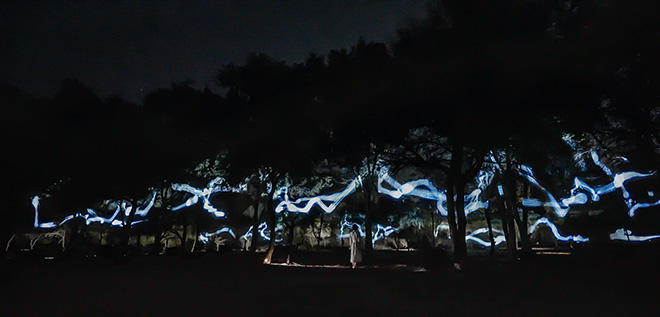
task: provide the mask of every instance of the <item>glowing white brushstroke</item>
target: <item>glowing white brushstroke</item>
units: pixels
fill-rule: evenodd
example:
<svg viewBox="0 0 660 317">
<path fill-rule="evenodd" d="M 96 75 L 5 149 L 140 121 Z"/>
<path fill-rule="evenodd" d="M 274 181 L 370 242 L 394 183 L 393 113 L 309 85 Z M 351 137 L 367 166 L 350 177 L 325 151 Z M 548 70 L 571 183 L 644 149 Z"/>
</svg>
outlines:
<svg viewBox="0 0 660 317">
<path fill-rule="evenodd" d="M 152 193 L 152 197 L 146 207 L 142 209 L 139 208 L 137 209 L 135 214 L 138 216 L 142 217 L 146 217 L 151 209 L 154 205 L 156 196 L 156 192 L 155 189 Z"/>
<path fill-rule="evenodd" d="M 202 233 L 199 235 L 199 239 L 202 243 L 206 244 L 209 240 L 211 237 L 216 236 L 222 233 L 227 233 L 231 235 L 232 237 L 236 238 L 235 234 L 234 234 L 233 230 L 227 227 L 222 227 L 224 228 L 219 229 L 214 232 L 208 232 Z"/>
<path fill-rule="evenodd" d="M 530 235 L 535 231 L 540 224 L 544 224 L 550 229 L 554 236 L 557 240 L 566 242 L 571 241 L 578 242 L 576 243 L 588 242 L 590 238 L 585 238 L 580 235 L 572 236 L 573 235 L 565 236 L 561 235 L 558 229 L 555 224 L 545 217 L 539 219 L 530 227 L 529 232 Z"/>
<path fill-rule="evenodd" d="M 414 196 L 429 200 L 433 200 L 436 201 L 436 208 L 441 215 L 445 216 L 449 215 L 444 205 L 447 199 L 446 194 L 442 191 L 438 190 L 428 179 L 421 179 L 407 182 L 403 185 L 390 176 L 387 167 L 382 167 L 379 173 L 377 187 L 379 193 L 387 195 L 396 199 L 399 199 L 406 195 Z M 382 186 L 383 182 L 384 182 L 394 189 L 389 189 Z"/>
<path fill-rule="evenodd" d="M 262 222 L 257 228 L 260 235 L 264 241 L 270 241 L 270 237 L 266 232 L 266 231 L 270 231 L 266 222 Z M 252 236 L 252 232 L 253 226 L 250 226 L 246 233 L 242 236 L 241 235 L 241 239 L 248 241 Z M 283 239 L 281 238 L 276 238 L 275 242 L 279 243 L 283 241 Z"/>
<path fill-rule="evenodd" d="M 39 213 L 40 197 L 38 196 L 34 196 L 31 201 L 32 206 L 33 206 L 35 211 L 34 220 L 33 226 L 36 228 L 47 229 L 51 229 L 57 227 L 62 224 L 70 220 L 69 216 L 65 217 L 63 221 L 58 224 L 54 222 L 50 222 L 40 223 L 38 219 L 39 219 Z"/>
<path fill-rule="evenodd" d="M 209 213 L 218 218 L 224 217 L 225 213 L 215 208 L 210 201 L 210 196 L 215 193 L 220 192 L 236 192 L 241 190 L 225 186 L 220 186 L 224 181 L 222 177 L 217 177 L 209 182 L 204 189 L 200 189 L 187 184 L 172 184 L 172 189 L 178 191 L 183 191 L 194 195 L 187 200 L 187 201 L 180 205 L 171 208 L 172 211 L 177 211 L 183 208 L 189 207 L 197 203 L 201 199 L 203 203 L 203 208 Z"/>
<path fill-rule="evenodd" d="M 649 203 L 637 203 L 631 206 L 628 212 L 628 214 L 630 217 L 634 217 L 637 210 L 639 209 L 651 207 L 660 205 L 660 200 L 657 201 Z"/>
<path fill-rule="evenodd" d="M 374 243 L 384 238 L 389 236 L 393 233 L 398 231 L 400 229 L 389 226 L 383 226 L 379 224 L 375 224 L 376 230 L 372 230 L 372 245 L 376 245 Z M 357 226 L 359 235 L 364 238 L 366 237 L 366 233 L 362 225 L 358 223 L 348 222 L 346 214 L 343 219 L 341 224 L 339 238 L 341 239 L 349 237 L 350 233 L 345 233 L 345 230 L 350 229 L 354 226 L 353 225 Z"/>
<path fill-rule="evenodd" d="M 594 163 L 602 169 L 607 175 L 612 176 L 612 172 L 605 164 L 600 161 L 598 154 L 594 151 L 592 149 L 591 153 L 591 157 Z"/>
<path fill-rule="evenodd" d="M 465 236 L 466 241 L 473 241 L 479 244 L 484 247 L 490 247 L 492 242 L 486 241 L 476 236 L 479 235 L 488 233 L 488 228 L 480 228 Z M 507 240 L 506 239 L 503 232 L 493 228 L 493 232 L 498 235 L 494 235 L 493 239 L 496 246 Z M 441 230 L 445 230 L 450 231 L 449 225 L 445 224 L 441 224 L 435 227 L 434 234 L 436 238 Z M 447 237 L 451 239 L 451 235 L 449 233 Z"/>
<path fill-rule="evenodd" d="M 613 174 L 610 169 L 598 160 L 598 155 L 592 151 L 591 156 L 595 164 L 599 166 L 608 175 L 613 177 L 612 182 L 608 184 L 594 188 L 590 186 L 583 181 L 576 177 L 574 180 L 574 187 L 570 190 L 571 196 L 558 200 L 554 196 L 537 181 L 531 168 L 524 165 L 520 165 L 519 174 L 524 177 L 532 184 L 545 193 L 549 201 L 545 202 L 532 198 L 523 198 L 522 202 L 524 207 L 539 207 L 544 206 L 553 208 L 556 215 L 562 218 L 566 216 L 573 205 L 582 205 L 587 203 L 590 199 L 595 202 L 600 201 L 600 196 L 621 189 L 622 195 L 628 207 L 628 213 L 630 217 L 633 217 L 638 209 L 659 205 L 660 201 L 649 203 L 639 203 L 630 198 L 630 194 L 625 186 L 625 182 L 635 179 L 649 177 L 656 173 L 643 173 L 632 171 L 624 172 Z"/>
<path fill-rule="evenodd" d="M 655 239 L 660 238 L 660 235 L 641 236 L 637 236 L 632 234 L 632 231 L 623 229 L 624 228 L 619 228 L 621 229 L 617 229 L 614 233 L 610 234 L 610 239 L 613 240 L 618 240 L 634 242 L 640 242 L 647 241 Z"/>
<path fill-rule="evenodd" d="M 292 202 L 289 199 L 287 186 L 281 188 L 274 194 L 278 197 L 283 197 L 281 202 L 277 206 L 275 210 L 276 213 L 280 213 L 285 210 L 295 213 L 309 213 L 312 207 L 316 205 L 320 207 L 326 214 L 332 213 L 344 198 L 354 192 L 361 179 L 357 178 L 350 182 L 348 186 L 344 190 L 340 192 L 328 195 L 321 195 L 313 197 L 306 197 L 300 198 Z"/>
<path fill-rule="evenodd" d="M 445 206 L 447 199 L 446 193 L 437 189 L 429 179 L 422 179 L 410 181 L 403 184 L 400 183 L 390 176 L 387 167 L 382 167 L 379 173 L 378 184 L 378 192 L 394 198 L 399 199 L 406 195 L 419 197 L 424 199 L 436 201 L 436 208 L 443 217 L 449 215 Z M 481 209 L 487 208 L 490 204 L 486 201 L 480 201 L 480 196 L 482 192 L 488 185 L 493 177 L 492 173 L 481 171 L 477 178 L 478 186 L 479 187 L 463 198 L 465 202 L 464 210 L 466 215 Z M 384 182 L 394 189 L 389 189 L 382 186 Z"/>
<path fill-rule="evenodd" d="M 492 242 L 483 240 L 476 235 L 488 233 L 488 228 L 480 228 L 465 236 L 467 241 L 473 241 L 479 244 L 484 247 L 490 247 Z M 506 239 L 502 231 L 495 229 L 494 228 L 493 232 L 498 234 L 493 237 L 494 242 L 496 246 L 507 240 Z"/>
</svg>

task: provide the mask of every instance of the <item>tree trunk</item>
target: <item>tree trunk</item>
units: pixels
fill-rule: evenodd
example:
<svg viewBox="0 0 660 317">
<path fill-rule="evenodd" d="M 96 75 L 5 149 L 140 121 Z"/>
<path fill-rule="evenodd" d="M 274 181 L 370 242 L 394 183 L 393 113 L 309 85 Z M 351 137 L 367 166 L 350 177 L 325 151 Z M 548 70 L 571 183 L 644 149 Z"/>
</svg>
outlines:
<svg viewBox="0 0 660 317">
<path fill-rule="evenodd" d="M 192 226 L 194 230 L 193 239 L 193 244 L 190 251 L 192 253 L 194 253 L 195 250 L 198 237 L 198 233 L 197 226 L 196 224 Z"/>
<path fill-rule="evenodd" d="M 294 229 L 295 229 L 294 225 L 294 220 L 287 224 L 287 225 L 289 229 L 289 246 L 291 246 L 293 245 L 294 237 Z"/>
<path fill-rule="evenodd" d="M 187 247 L 186 249 L 188 230 L 188 218 L 186 213 L 184 220 L 183 229 L 183 235 L 181 241 L 182 252 L 183 254 L 187 253 Z"/>
<path fill-rule="evenodd" d="M 320 215 L 320 223 L 318 231 L 317 242 L 317 246 L 320 247 L 321 238 L 322 234 L 323 226 L 324 214 L 323 211 Z"/>
<path fill-rule="evenodd" d="M 128 247 L 131 230 L 131 226 L 133 221 L 133 219 L 138 207 L 137 203 L 137 199 L 134 199 L 129 202 L 133 205 L 131 211 L 127 217 L 125 214 L 125 210 L 122 210 L 125 216 L 122 231 L 121 246 L 123 254 L 126 255 L 128 254 Z"/>
<path fill-rule="evenodd" d="M 489 207 L 485 209 L 485 216 L 488 228 L 489 234 L 490 244 L 491 242 L 490 249 L 490 256 L 493 258 L 495 254 L 495 243 L 491 218 L 490 213 L 490 207 Z"/>
<path fill-rule="evenodd" d="M 432 228 L 431 232 L 433 236 L 432 240 L 433 246 L 434 249 L 436 246 L 436 241 L 435 228 L 436 230 L 435 221 L 435 212 L 433 209 L 431 212 Z M 397 248 L 398 250 L 398 246 L 397 244 Z"/>
<path fill-rule="evenodd" d="M 517 226 L 520 237 L 521 248 L 524 253 L 529 253 L 530 248 L 529 245 L 529 238 L 527 232 L 527 222 L 520 218 L 520 214 L 518 208 L 517 186 L 513 168 L 509 162 L 509 168 L 506 173 L 507 173 L 506 181 L 508 194 L 507 201 L 508 212 L 511 218 L 510 223 L 511 229 Z M 523 208 L 523 218 L 526 218 L 525 211 Z M 512 230 L 513 235 L 515 236 L 515 230 Z"/>
<path fill-rule="evenodd" d="M 373 249 L 373 238 L 372 229 L 373 225 L 372 204 L 372 198 L 373 194 L 372 190 L 373 184 L 373 175 L 369 175 L 366 179 L 364 183 L 365 199 L 365 234 L 364 247 L 363 262 L 370 262 L 372 257 Z"/>
<path fill-rule="evenodd" d="M 455 240 L 458 234 L 458 230 L 456 222 L 456 218 L 454 198 L 454 184 L 453 177 L 451 173 L 447 179 L 446 190 L 447 202 L 448 222 L 452 244 L 453 248 L 454 256 L 456 256 L 457 244 Z"/>
<path fill-rule="evenodd" d="M 461 182 L 459 182 L 456 187 L 456 203 L 455 201 L 458 227 L 458 237 L 461 238 L 456 240 L 458 253 L 455 254 L 458 260 L 460 260 L 467 256 L 466 231 L 466 226 L 467 224 L 464 206 L 464 197 L 465 185 Z"/>
<path fill-rule="evenodd" d="M 509 251 L 510 258 L 515 258 L 516 254 L 516 237 L 514 228 L 511 225 L 509 211 L 503 198 L 498 199 L 500 203 L 501 217 L 502 225 L 505 236 L 507 247 Z"/>
<path fill-rule="evenodd" d="M 273 197 L 273 192 L 268 193 L 266 208 L 269 218 L 270 226 L 270 239 L 268 249 L 265 257 L 263 261 L 264 264 L 269 264 L 272 262 L 272 258 L 274 251 L 276 235 L 277 217 L 275 210 L 274 202 Z M 279 177 L 276 177 L 273 181 L 272 189 L 274 192 L 277 182 L 279 181 Z"/>
<path fill-rule="evenodd" d="M 250 252 L 256 252 L 258 241 L 259 243 L 259 232 L 258 228 L 260 224 L 259 220 L 259 202 L 262 192 L 262 188 L 261 183 L 257 189 L 255 194 L 253 207 L 254 209 L 253 221 L 252 230 L 252 235 L 250 245 Z"/>
<path fill-rule="evenodd" d="M 466 221 L 464 207 L 464 187 L 463 183 L 460 179 L 463 159 L 463 149 L 462 144 L 456 140 L 452 147 L 452 157 L 450 163 L 450 168 L 447 180 L 447 195 L 448 217 L 454 250 L 454 259 L 460 262 L 467 254 L 467 247 L 465 239 Z"/>
</svg>

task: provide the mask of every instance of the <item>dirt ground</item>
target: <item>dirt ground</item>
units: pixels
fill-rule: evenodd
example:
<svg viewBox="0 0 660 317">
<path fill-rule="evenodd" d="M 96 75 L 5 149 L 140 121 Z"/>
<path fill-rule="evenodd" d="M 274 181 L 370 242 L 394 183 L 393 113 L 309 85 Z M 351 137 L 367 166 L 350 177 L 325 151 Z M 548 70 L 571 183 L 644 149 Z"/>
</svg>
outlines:
<svg viewBox="0 0 660 317">
<path fill-rule="evenodd" d="M 31 260 L 25 259 L 3 260 L 0 316 L 92 315 L 96 316 L 137 315 L 190 315 L 239 316 L 259 314 L 290 315 L 369 315 L 406 316 L 427 315 L 475 315 L 479 314 L 529 316 L 660 316 L 660 273 L 657 257 L 630 253 L 593 256 L 538 256 L 531 260 L 506 262 L 475 258 L 465 264 L 461 273 L 444 267 L 424 272 L 415 272 L 421 267 L 410 264 L 406 266 L 383 265 L 352 270 L 347 268 L 266 266 L 260 264 L 261 254 L 230 253 L 219 256 L 210 254 L 192 260 L 174 256 L 138 257 L 123 265 L 106 258 L 68 258 L 56 260 Z M 397 255 L 388 255 L 394 264 Z"/>
</svg>

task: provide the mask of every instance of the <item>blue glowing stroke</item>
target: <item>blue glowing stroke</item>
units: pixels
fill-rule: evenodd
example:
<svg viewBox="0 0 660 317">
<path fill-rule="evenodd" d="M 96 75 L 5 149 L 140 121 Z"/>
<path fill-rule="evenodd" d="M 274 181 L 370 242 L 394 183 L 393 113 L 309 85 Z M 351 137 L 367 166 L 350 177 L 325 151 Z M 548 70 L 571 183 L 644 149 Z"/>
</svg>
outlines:
<svg viewBox="0 0 660 317">
<path fill-rule="evenodd" d="M 491 247 L 491 241 L 486 241 L 476 236 L 483 234 L 488 233 L 488 228 L 480 228 L 470 233 L 465 236 L 466 241 L 472 241 L 477 243 L 484 247 Z M 493 239 L 496 246 L 507 240 L 506 239 L 503 232 L 497 229 L 492 229 L 495 234 Z M 434 235 L 436 238 L 441 230 L 450 230 L 449 225 L 445 224 L 441 224 L 435 227 Z M 449 233 L 448 236 L 451 240 L 451 236 Z"/>
<path fill-rule="evenodd" d="M 34 206 L 35 213 L 33 226 L 36 228 L 49 229 L 54 228 L 58 226 L 58 224 L 51 222 L 40 223 L 38 219 L 39 217 L 39 213 L 40 197 L 38 196 L 34 196 L 31 201 L 33 208 Z"/>
<path fill-rule="evenodd" d="M 414 196 L 429 200 L 436 200 L 436 208 L 441 216 L 447 216 L 448 212 L 444 205 L 446 204 L 447 198 L 445 191 L 440 191 L 434 186 L 430 180 L 426 179 L 420 179 L 407 182 L 403 184 L 400 183 L 390 176 L 387 167 L 383 167 L 379 172 L 378 187 L 378 192 L 389 196 L 396 199 L 400 199 L 404 196 Z M 492 174 L 482 171 L 477 179 L 479 186 L 464 198 L 465 204 L 464 210 L 466 215 L 481 209 L 487 208 L 490 204 L 486 201 L 480 201 L 480 196 L 483 190 L 488 184 L 492 178 Z M 394 189 L 389 189 L 382 186 L 384 182 Z"/>
<path fill-rule="evenodd" d="M 189 207 L 197 203 L 201 199 L 203 203 L 203 209 L 215 217 L 220 218 L 225 216 L 224 212 L 219 210 L 212 205 L 210 201 L 210 196 L 215 193 L 220 192 L 236 191 L 226 186 L 218 186 L 224 182 L 224 178 L 217 177 L 210 181 L 204 189 L 200 189 L 187 184 L 180 184 L 176 183 L 171 186 L 172 189 L 178 191 L 183 191 L 194 195 L 187 200 L 187 201 L 180 205 L 171 208 L 172 211 L 177 211 L 183 208 Z"/>
<path fill-rule="evenodd" d="M 372 232 L 372 245 L 375 245 L 376 242 L 400 230 L 391 226 L 383 226 L 376 223 L 376 230 Z M 341 239 L 349 237 L 350 233 L 344 232 L 351 229 L 355 224 L 357 226 L 359 235 L 364 238 L 366 235 L 365 231 L 362 225 L 358 223 L 352 222 L 347 221 L 347 215 L 345 215 L 343 219 L 341 224 L 339 238 Z"/>
<path fill-rule="evenodd" d="M 614 179 L 608 184 L 594 188 L 590 186 L 583 181 L 576 177 L 574 180 L 574 185 L 570 192 L 571 196 L 557 201 L 554 196 L 537 181 L 531 168 L 524 165 L 520 165 L 519 174 L 525 178 L 532 184 L 543 191 L 548 198 L 549 202 L 544 203 L 537 199 L 531 198 L 525 198 L 521 201 L 524 207 L 536 207 L 545 206 L 553 208 L 556 215 L 562 218 L 567 215 L 572 205 L 582 205 L 587 203 L 590 199 L 596 202 L 600 200 L 600 196 L 621 189 L 622 195 L 628 208 L 628 215 L 633 218 L 636 211 L 639 209 L 660 205 L 660 200 L 649 203 L 638 203 L 632 199 L 624 183 L 633 179 L 650 177 L 656 173 L 642 173 L 634 171 L 621 172 L 615 174 L 606 166 L 600 161 L 596 151 L 591 151 L 591 157 L 595 164 L 601 168 L 608 175 Z"/>
<path fill-rule="evenodd" d="M 266 222 L 262 222 L 257 228 L 260 236 L 261 236 L 264 241 L 270 241 L 270 236 L 265 232 L 270 230 L 268 230 L 268 225 Z M 244 235 L 240 237 L 242 239 L 247 240 L 246 241 L 252 237 L 252 232 L 253 226 L 250 226 Z M 279 243 L 283 241 L 283 239 L 281 238 L 276 238 L 275 242 Z"/>
<path fill-rule="evenodd" d="M 465 236 L 467 241 L 473 241 L 479 244 L 484 247 L 490 247 L 492 242 L 483 240 L 476 235 L 488 233 L 488 228 L 480 228 Z M 496 246 L 507 240 L 506 239 L 502 231 L 493 228 L 493 232 L 499 234 L 495 236 L 494 235 L 493 239 Z"/>
<path fill-rule="evenodd" d="M 610 234 L 610 240 L 617 240 L 635 242 L 640 242 L 647 241 L 660 238 L 660 235 L 641 236 L 637 236 L 632 234 L 632 231 L 623 229 L 624 228 L 619 228 L 621 229 L 617 229 L 614 233 Z"/>
<path fill-rule="evenodd" d="M 312 207 L 316 205 L 320 207 L 326 214 L 332 213 L 344 198 L 354 192 L 356 188 L 361 182 L 361 178 L 359 177 L 350 182 L 346 188 L 342 191 L 328 195 L 321 195 L 313 197 L 306 197 L 300 198 L 292 202 L 289 198 L 288 193 L 288 187 L 281 187 L 275 194 L 276 196 L 281 197 L 282 201 L 276 206 L 275 212 L 280 213 L 285 210 L 295 213 L 309 213 Z"/>
<path fill-rule="evenodd" d="M 232 229 L 227 227 L 224 227 L 219 229 L 214 232 L 206 232 L 202 233 L 199 235 L 199 239 L 202 243 L 206 244 L 212 236 L 214 236 L 218 235 L 222 233 L 227 233 L 233 237 L 234 238 L 236 238 L 236 236 Z"/>
<path fill-rule="evenodd" d="M 551 231 L 554 236 L 557 240 L 566 242 L 571 241 L 579 243 L 588 242 L 590 238 L 585 238 L 580 235 L 572 236 L 574 235 L 565 236 L 561 235 L 558 229 L 555 224 L 551 222 L 548 218 L 542 217 L 535 222 L 529 229 L 529 235 L 533 234 L 539 225 L 543 224 L 547 226 Z"/>
</svg>

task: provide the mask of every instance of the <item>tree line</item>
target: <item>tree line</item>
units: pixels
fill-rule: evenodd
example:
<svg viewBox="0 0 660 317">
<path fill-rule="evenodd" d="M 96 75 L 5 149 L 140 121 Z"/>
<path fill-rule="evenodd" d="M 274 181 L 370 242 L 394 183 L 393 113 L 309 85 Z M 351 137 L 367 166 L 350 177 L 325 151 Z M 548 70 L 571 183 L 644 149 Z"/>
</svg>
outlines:
<svg viewBox="0 0 660 317">
<path fill-rule="evenodd" d="M 412 167 L 430 176 L 433 182 L 446 189 L 448 219 L 455 257 L 467 256 L 465 198 L 486 161 L 501 166 L 497 176 L 508 194 L 497 201 L 510 248 L 514 247 L 518 228 L 523 249 L 528 249 L 526 215 L 518 212 L 519 199 L 524 193 L 517 171 L 523 163 L 541 172 L 536 176 L 559 189 L 580 171 L 573 166 L 574 143 L 585 149 L 601 148 L 609 158 L 626 157 L 631 168 L 657 171 L 660 164 L 659 51 L 660 21 L 654 15 L 660 5 L 645 1 L 497 1 L 473 0 L 432 2 L 425 17 L 401 27 L 392 43 L 367 42 L 361 38 L 351 48 L 333 50 L 325 55 L 311 54 L 302 62 L 290 63 L 261 53 L 249 54 L 243 64 L 225 64 L 216 72 L 215 81 L 225 92 L 223 96 L 185 81 L 147 94 L 141 106 L 115 96 L 101 98 L 79 80 L 64 80 L 54 98 L 38 99 L 7 84 L 0 86 L 3 136 L 3 242 L 14 229 L 31 224 L 30 197 L 42 192 L 53 197 L 61 210 L 76 211 L 108 198 L 125 200 L 134 206 L 154 188 L 168 188 L 170 184 L 221 175 L 234 185 L 249 178 L 256 219 L 253 234 L 258 237 L 258 210 L 261 199 L 272 229 L 278 222 L 273 194 L 276 185 L 287 180 L 300 180 L 316 172 L 321 161 L 362 177 L 363 207 L 367 240 L 371 239 L 374 219 L 378 213 L 377 170 L 385 163 L 395 170 Z M 272 237 L 266 262 L 270 260 L 275 242 Z M 365 243 L 367 256 L 373 244 Z"/>
</svg>

